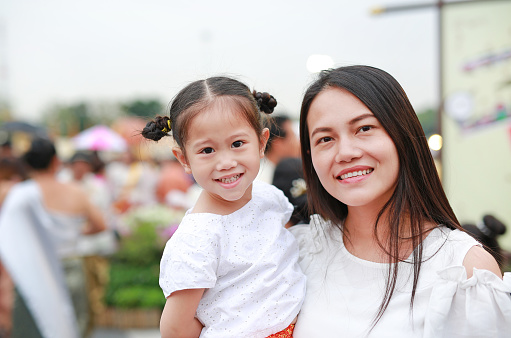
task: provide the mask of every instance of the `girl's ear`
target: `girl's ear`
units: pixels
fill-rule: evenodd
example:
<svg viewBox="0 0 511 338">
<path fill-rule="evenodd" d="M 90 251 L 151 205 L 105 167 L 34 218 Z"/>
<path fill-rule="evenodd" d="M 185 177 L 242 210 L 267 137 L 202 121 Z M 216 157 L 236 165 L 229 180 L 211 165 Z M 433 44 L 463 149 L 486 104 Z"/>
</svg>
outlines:
<svg viewBox="0 0 511 338">
<path fill-rule="evenodd" d="M 260 148 L 260 158 L 263 158 L 264 156 L 265 151 L 267 142 L 268 142 L 269 136 L 269 130 L 268 128 L 264 128 L 262 131 L 261 137 Z"/>
<path fill-rule="evenodd" d="M 174 155 L 183 167 L 186 173 L 188 174 L 192 174 L 192 173 L 191 169 L 181 148 L 179 147 L 175 147 L 171 149 Z"/>
</svg>

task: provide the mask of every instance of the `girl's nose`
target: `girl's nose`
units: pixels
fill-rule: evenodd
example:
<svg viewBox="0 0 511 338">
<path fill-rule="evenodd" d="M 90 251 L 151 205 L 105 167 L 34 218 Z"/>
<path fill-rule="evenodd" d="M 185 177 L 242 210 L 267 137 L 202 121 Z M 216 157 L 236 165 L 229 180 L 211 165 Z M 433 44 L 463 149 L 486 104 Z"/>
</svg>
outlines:
<svg viewBox="0 0 511 338">
<path fill-rule="evenodd" d="M 218 161 L 216 167 L 217 170 L 219 171 L 224 170 L 228 170 L 237 166 L 237 161 L 231 156 L 221 156 Z"/>
<path fill-rule="evenodd" d="M 362 151 L 358 145 L 356 141 L 349 139 L 342 139 L 338 144 L 337 151 L 335 157 L 335 162 L 339 163 L 342 162 L 350 162 L 355 159 L 362 157 Z"/>
</svg>

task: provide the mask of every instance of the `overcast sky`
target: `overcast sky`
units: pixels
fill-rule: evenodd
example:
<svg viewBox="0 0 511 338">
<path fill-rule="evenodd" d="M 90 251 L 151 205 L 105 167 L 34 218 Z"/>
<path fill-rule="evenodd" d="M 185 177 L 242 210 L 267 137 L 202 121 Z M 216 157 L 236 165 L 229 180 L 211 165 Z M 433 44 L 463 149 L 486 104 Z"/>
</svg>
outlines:
<svg viewBox="0 0 511 338">
<path fill-rule="evenodd" d="M 416 110 L 435 107 L 438 101 L 437 14 L 435 8 L 392 13 L 378 16 L 370 16 L 370 8 L 379 6 L 414 3 L 418 0 L 269 0 L 255 1 L 228 0 L 224 1 L 200 0 L 0 0 L 0 66 L 4 68 L 0 80 L 1 88 L 7 96 L 16 117 L 23 119 L 38 119 L 45 108 L 54 103 L 75 103 L 82 100 L 114 102 L 139 98 L 159 98 L 166 104 L 186 84 L 197 79 L 219 74 L 236 76 L 252 88 L 269 92 L 277 98 L 279 110 L 298 116 L 303 92 L 313 78 L 306 68 L 307 58 L 313 54 L 331 55 L 336 65 L 366 64 L 384 69 L 390 73 L 402 84 Z"/>
</svg>

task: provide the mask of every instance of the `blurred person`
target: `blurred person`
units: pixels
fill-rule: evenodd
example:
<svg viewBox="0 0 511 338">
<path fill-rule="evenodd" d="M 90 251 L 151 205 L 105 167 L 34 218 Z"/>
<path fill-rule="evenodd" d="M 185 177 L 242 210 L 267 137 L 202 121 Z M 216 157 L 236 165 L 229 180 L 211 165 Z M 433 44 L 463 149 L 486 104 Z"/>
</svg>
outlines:
<svg viewBox="0 0 511 338">
<path fill-rule="evenodd" d="M 180 208 L 183 204 L 179 201 L 186 198 L 186 194 L 191 185 L 194 183 L 190 175 L 187 175 L 180 163 L 174 157 L 161 161 L 160 165 L 160 169 L 156 186 L 156 196 L 159 203 L 177 207 Z"/>
<path fill-rule="evenodd" d="M 294 208 L 291 218 L 286 225 L 286 228 L 299 224 L 308 223 L 309 219 L 308 207 L 307 202 L 306 185 L 303 177 L 302 162 L 300 158 L 290 157 L 281 160 L 275 168 L 272 184 L 282 191 Z"/>
<path fill-rule="evenodd" d="M 9 337 L 12 326 L 12 309 L 14 302 L 14 285 L 7 271 L 3 265 L 0 258 L 0 338 Z M 23 165 L 22 161 L 14 157 L 0 157 L 0 214 L 1 212 L 2 204 L 8 192 L 15 184 L 25 180 L 28 178 L 25 166 Z"/>
<path fill-rule="evenodd" d="M 270 184 L 272 183 L 275 168 L 280 161 L 284 158 L 290 157 L 299 158 L 300 156 L 300 147 L 299 140 L 293 128 L 293 122 L 288 115 L 282 114 L 271 118 L 267 121 L 266 125 L 270 132 L 270 135 L 266 146 L 264 159 L 261 161 L 261 165 L 257 179 Z"/>
<path fill-rule="evenodd" d="M 105 223 L 100 211 L 94 207 L 87 196 L 78 185 L 59 182 L 56 177 L 60 164 L 53 143 L 47 139 L 33 139 L 30 148 L 23 158 L 31 170 L 30 174 L 32 179 L 16 184 L 9 193 L 3 205 L 0 215 L 0 255 L 14 282 L 17 291 L 13 313 L 12 337 L 76 337 L 84 335 L 88 320 L 87 301 L 83 263 L 76 250 L 80 233 L 91 234 L 105 230 Z"/>
<path fill-rule="evenodd" d="M 177 94 L 170 107 L 169 116 L 158 116 L 147 124 L 142 133 L 144 137 L 157 141 L 171 133 L 177 144 L 172 151 L 187 173 L 192 175 L 203 189 L 195 205 L 188 210 L 177 230 L 166 244 L 161 261 L 160 282 L 166 301 L 160 323 L 161 337 L 291 337 L 295 319 L 299 311 L 305 291 L 305 279 L 297 264 L 298 249 L 293 237 L 284 227 L 292 212 L 292 207 L 281 191 L 269 184 L 255 180 L 269 133 L 262 123 L 265 115 L 272 113 L 277 101 L 268 93 L 251 92 L 245 84 L 227 77 L 213 77 L 190 83 Z"/>
<path fill-rule="evenodd" d="M 71 171 L 73 180 L 77 182 L 82 182 L 86 180 L 88 175 L 92 175 L 93 171 L 93 159 L 92 155 L 88 152 L 82 151 L 78 151 L 70 158 L 69 163 L 69 167 Z"/>
<path fill-rule="evenodd" d="M 7 137 L 0 145 L 0 158 L 9 157 L 13 157 L 13 151 L 11 142 Z"/>
<path fill-rule="evenodd" d="M 87 195 L 90 200 L 102 213 L 105 220 L 106 228 L 105 230 L 95 234 L 83 234 L 78 238 L 77 249 L 77 254 L 83 258 L 87 283 L 86 283 L 89 307 L 89 320 L 86 334 L 90 333 L 95 324 L 95 319 L 102 315 L 104 311 L 104 306 L 103 299 L 109 278 L 109 263 L 108 259 L 117 249 L 117 240 L 116 235 L 117 219 L 112 209 L 112 193 L 105 176 L 105 163 L 100 157 L 97 151 L 78 151 L 69 159 L 69 168 L 71 172 L 72 181 L 80 186 Z"/>
<path fill-rule="evenodd" d="M 112 186 L 113 200 L 114 209 L 119 213 L 124 213 L 133 206 L 157 204 L 156 193 L 158 170 L 152 164 L 146 161 L 139 160 L 132 152 L 132 150 L 127 150 L 118 160 L 110 162 L 106 167 L 105 172 L 107 180 Z"/>
</svg>

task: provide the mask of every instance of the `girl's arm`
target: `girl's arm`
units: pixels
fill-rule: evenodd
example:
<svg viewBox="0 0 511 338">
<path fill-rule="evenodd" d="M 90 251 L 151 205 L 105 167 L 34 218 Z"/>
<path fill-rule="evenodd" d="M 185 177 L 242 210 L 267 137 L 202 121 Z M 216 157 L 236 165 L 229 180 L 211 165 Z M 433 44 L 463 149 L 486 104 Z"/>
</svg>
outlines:
<svg viewBox="0 0 511 338">
<path fill-rule="evenodd" d="M 200 334 L 203 327 L 199 320 L 195 317 L 196 311 L 205 289 L 189 289 L 173 292 L 167 299 L 160 321 L 160 331 L 162 338 L 186 338 L 190 337 L 197 338 Z"/>
</svg>

